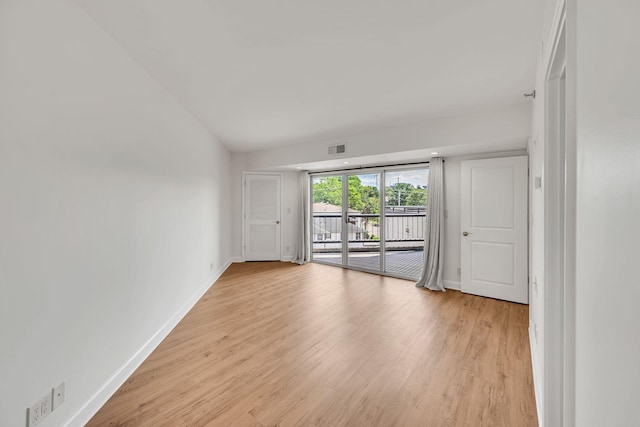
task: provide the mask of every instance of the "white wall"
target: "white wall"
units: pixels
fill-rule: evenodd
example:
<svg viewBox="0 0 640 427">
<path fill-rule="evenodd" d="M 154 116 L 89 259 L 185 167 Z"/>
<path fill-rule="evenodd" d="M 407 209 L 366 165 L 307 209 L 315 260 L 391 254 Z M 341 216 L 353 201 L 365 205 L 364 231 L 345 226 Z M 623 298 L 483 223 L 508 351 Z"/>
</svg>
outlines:
<svg viewBox="0 0 640 427">
<path fill-rule="evenodd" d="M 328 155 L 328 146 L 340 143 L 347 143 L 347 153 L 337 157 L 356 158 L 378 156 L 386 162 L 415 161 L 420 158 L 428 158 L 431 151 L 442 151 L 447 156 L 483 152 L 493 152 L 517 149 L 526 147 L 531 128 L 531 104 L 527 102 L 521 104 L 482 111 L 432 119 L 400 126 L 385 128 L 342 137 L 308 143 L 289 145 L 246 153 L 246 167 L 250 170 L 273 169 L 287 166 L 330 161 L 336 157 Z"/>
<path fill-rule="evenodd" d="M 243 211 L 243 204 L 242 200 L 243 194 L 243 173 L 246 169 L 246 154 L 233 152 L 231 155 L 231 178 L 230 180 L 231 204 L 229 208 L 233 213 L 231 225 L 232 240 L 231 253 L 234 262 L 239 262 L 243 260 L 242 255 L 243 236 L 242 231 L 243 221 L 242 217 Z"/>
<path fill-rule="evenodd" d="M 640 28 L 637 22 L 640 12 L 640 2 L 627 0 L 580 0 L 579 8 L 574 0 L 569 3 L 569 19 L 572 23 L 569 49 L 574 51 L 568 66 L 575 85 L 575 104 L 569 106 L 576 115 L 577 147 L 577 187 L 576 320 L 576 426 L 640 426 L 639 395 L 640 383 L 640 280 L 638 274 L 640 231 L 640 87 L 637 80 L 640 73 Z"/>
<path fill-rule="evenodd" d="M 0 255 L 0 426 L 25 426 L 25 409 L 60 382 L 66 379 L 66 402 L 43 422 L 43 426 L 64 425 L 179 311 L 210 284 L 231 257 L 230 204 L 230 154 L 87 17 L 85 13 L 66 1 L 7 1 L 0 12 Z M 72 424 L 81 425 L 87 413 L 83 412 Z"/>
<path fill-rule="evenodd" d="M 299 218 L 301 205 L 300 190 L 300 173 L 296 172 L 283 172 L 283 189 L 282 193 L 283 197 L 282 203 L 283 205 L 282 216 L 283 238 L 282 246 L 283 260 L 291 261 L 296 253 L 296 243 L 298 242 L 299 230 Z"/>
</svg>

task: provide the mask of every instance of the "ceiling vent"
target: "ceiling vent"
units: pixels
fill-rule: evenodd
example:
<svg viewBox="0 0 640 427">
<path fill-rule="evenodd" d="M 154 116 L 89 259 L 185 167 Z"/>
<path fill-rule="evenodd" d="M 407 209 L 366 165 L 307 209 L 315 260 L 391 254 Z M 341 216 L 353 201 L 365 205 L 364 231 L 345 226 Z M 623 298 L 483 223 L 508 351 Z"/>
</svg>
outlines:
<svg viewBox="0 0 640 427">
<path fill-rule="evenodd" d="M 333 146 L 329 146 L 328 150 L 328 154 L 330 155 L 341 154 L 346 153 L 346 144 L 341 144 Z"/>
</svg>

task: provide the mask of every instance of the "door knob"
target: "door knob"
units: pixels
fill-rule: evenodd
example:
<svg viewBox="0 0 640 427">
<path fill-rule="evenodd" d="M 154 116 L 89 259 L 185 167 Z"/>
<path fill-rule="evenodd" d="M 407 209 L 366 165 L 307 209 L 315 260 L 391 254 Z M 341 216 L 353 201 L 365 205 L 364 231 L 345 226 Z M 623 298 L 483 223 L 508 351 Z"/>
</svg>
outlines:
<svg viewBox="0 0 640 427">
<path fill-rule="evenodd" d="M 276 220 L 276 224 L 280 224 L 280 221 L 278 220 Z"/>
<path fill-rule="evenodd" d="M 465 235 L 465 237 L 469 235 L 469 234 L 471 234 L 466 231 L 465 230 L 462 234 L 464 237 Z"/>
</svg>

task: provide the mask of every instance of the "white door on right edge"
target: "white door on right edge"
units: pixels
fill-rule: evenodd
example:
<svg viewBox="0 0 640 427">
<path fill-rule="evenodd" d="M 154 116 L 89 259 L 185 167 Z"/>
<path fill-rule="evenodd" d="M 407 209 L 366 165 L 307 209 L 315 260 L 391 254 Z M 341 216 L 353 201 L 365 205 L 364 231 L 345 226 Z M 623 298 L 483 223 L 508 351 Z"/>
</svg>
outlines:
<svg viewBox="0 0 640 427">
<path fill-rule="evenodd" d="M 461 161 L 461 290 L 467 293 L 520 303 L 528 303 L 528 258 L 527 229 L 528 187 L 527 156 Z"/>
</svg>

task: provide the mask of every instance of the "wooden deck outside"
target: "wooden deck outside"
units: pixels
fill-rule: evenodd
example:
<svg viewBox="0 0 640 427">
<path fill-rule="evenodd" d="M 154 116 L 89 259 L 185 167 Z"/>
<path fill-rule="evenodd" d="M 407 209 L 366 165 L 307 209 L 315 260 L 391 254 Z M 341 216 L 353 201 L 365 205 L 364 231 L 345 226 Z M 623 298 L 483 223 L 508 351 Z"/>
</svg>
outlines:
<svg viewBox="0 0 640 427">
<path fill-rule="evenodd" d="M 389 251 L 386 255 L 386 265 L 385 272 L 407 278 L 412 279 L 418 279 L 422 271 L 423 265 L 423 251 Z M 374 272 L 380 271 L 380 256 L 379 252 L 353 252 L 349 254 L 349 266 Z M 338 265 L 341 264 L 341 253 L 315 253 L 313 256 L 314 260 Z"/>
</svg>

